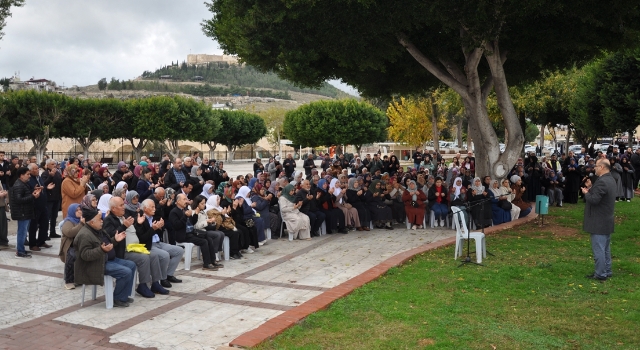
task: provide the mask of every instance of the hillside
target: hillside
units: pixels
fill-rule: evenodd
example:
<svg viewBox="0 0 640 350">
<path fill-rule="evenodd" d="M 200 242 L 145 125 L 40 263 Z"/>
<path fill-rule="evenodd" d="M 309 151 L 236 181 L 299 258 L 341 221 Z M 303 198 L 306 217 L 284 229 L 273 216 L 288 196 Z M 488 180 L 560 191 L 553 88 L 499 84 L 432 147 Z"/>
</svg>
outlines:
<svg viewBox="0 0 640 350">
<path fill-rule="evenodd" d="M 251 66 L 230 64 L 226 62 L 213 62 L 199 66 L 189 65 L 183 62 L 181 65 L 174 64 L 164 67 L 153 72 L 147 71 L 143 72 L 141 80 L 158 80 L 162 76 L 171 76 L 171 81 L 178 82 L 197 82 L 207 83 L 211 86 L 224 87 L 229 89 L 241 87 L 246 90 L 248 88 L 253 88 L 257 90 L 264 89 L 269 89 L 278 90 L 285 93 L 289 91 L 320 95 L 335 98 L 347 97 L 348 95 L 330 84 L 326 83 L 319 89 L 300 88 L 280 78 L 275 73 L 261 73 Z"/>
</svg>

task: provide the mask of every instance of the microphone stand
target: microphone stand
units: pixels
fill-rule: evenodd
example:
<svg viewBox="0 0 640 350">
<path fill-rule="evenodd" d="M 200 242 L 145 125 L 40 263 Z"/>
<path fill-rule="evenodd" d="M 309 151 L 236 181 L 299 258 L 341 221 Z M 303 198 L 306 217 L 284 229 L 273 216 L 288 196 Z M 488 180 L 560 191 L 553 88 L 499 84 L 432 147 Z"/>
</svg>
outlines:
<svg viewBox="0 0 640 350">
<path fill-rule="evenodd" d="M 465 209 L 467 213 L 469 223 L 467 227 L 467 255 L 464 260 L 458 267 L 468 264 L 473 264 L 481 266 L 485 265 L 478 263 L 471 260 L 470 253 L 471 255 L 470 248 L 470 233 L 471 221 L 472 217 L 470 211 L 471 208 L 480 205 L 482 206 L 482 209 L 484 209 L 484 203 L 491 200 L 491 198 L 487 198 L 479 201 L 471 205 L 467 205 Z M 484 224 L 482 228 L 482 232 L 484 235 Z M 462 213 L 461 210 L 458 214 Z M 494 255 L 487 252 L 488 253 L 493 256 Z M 474 252 L 477 254 L 479 252 Z"/>
</svg>

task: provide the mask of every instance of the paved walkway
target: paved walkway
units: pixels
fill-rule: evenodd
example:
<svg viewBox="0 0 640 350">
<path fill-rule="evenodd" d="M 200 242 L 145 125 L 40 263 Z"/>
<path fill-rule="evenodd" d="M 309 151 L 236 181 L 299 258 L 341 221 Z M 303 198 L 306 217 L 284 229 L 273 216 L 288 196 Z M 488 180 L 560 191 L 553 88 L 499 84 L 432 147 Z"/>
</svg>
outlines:
<svg viewBox="0 0 640 350">
<path fill-rule="evenodd" d="M 33 259 L 15 259 L 13 249 L 0 251 L 0 349 L 100 349 L 113 348 L 212 349 L 221 348 L 250 331 L 285 313 L 282 317 L 300 309 L 301 315 L 306 313 L 303 303 L 327 294 L 331 301 L 336 289 L 348 281 L 353 281 L 385 260 L 429 243 L 450 241 L 455 232 L 450 229 L 406 230 L 404 226 L 396 225 L 393 231 L 375 229 L 369 232 L 327 235 L 307 241 L 272 240 L 252 254 L 245 254 L 245 259 L 226 262 L 224 268 L 216 272 L 204 271 L 195 259 L 191 271 L 184 271 L 181 264 L 176 274 L 184 283 L 173 285 L 168 296 L 157 295 L 153 300 L 137 296 L 131 307 L 106 310 L 102 288 L 98 287 L 98 300 L 90 301 L 91 291 L 87 288 L 85 306 L 80 308 L 81 288 L 66 291 L 63 286 L 63 265 L 57 256 L 60 239 L 54 239 L 49 242 L 53 247 L 33 254 Z M 12 220 L 9 231 L 15 233 L 16 224 Z M 15 245 L 15 234 L 9 238 Z"/>
</svg>

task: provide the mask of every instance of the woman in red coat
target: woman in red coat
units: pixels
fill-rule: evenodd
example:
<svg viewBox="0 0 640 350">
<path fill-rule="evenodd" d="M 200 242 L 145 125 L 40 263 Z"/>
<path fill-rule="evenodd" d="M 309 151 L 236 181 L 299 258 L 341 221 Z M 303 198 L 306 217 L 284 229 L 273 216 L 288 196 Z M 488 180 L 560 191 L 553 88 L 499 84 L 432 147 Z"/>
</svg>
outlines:
<svg viewBox="0 0 640 350">
<path fill-rule="evenodd" d="M 425 202 L 427 197 L 423 191 L 418 188 L 415 181 L 412 180 L 408 182 L 408 186 L 402 195 L 402 199 L 405 205 L 405 211 L 408 219 L 412 226 L 413 231 L 417 228 L 423 228 L 422 223 L 423 225 L 426 208 Z"/>
</svg>

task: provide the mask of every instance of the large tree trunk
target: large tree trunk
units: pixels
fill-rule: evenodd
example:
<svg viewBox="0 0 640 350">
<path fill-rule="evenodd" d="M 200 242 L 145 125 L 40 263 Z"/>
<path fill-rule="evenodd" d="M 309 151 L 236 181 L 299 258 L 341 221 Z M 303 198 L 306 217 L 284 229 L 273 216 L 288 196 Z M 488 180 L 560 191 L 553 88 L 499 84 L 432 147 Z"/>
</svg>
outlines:
<svg viewBox="0 0 640 350">
<path fill-rule="evenodd" d="M 483 176 L 488 175 L 495 179 L 500 179 L 505 177 L 521 153 L 524 142 L 524 135 L 509 93 L 503 65 L 507 55 L 501 55 L 497 40 L 485 44 L 481 47 L 470 49 L 462 47 L 465 57 L 464 72 L 451 60 L 445 57 L 439 59 L 446 70 L 442 69 L 427 57 L 411 42 L 400 34 L 399 41 L 419 63 L 437 78 L 457 92 L 461 97 L 465 108 L 465 112 L 469 118 L 470 135 L 473 139 L 475 148 L 476 168 L 476 174 Z M 504 120 L 505 127 L 508 131 L 505 153 L 500 154 L 498 138 L 489 118 L 486 105 L 488 95 L 492 88 L 495 89 L 498 105 Z M 478 71 L 478 64 L 484 56 L 490 68 L 490 74 L 482 84 Z M 464 29 L 460 32 L 465 35 Z"/>
<path fill-rule="evenodd" d="M 545 135 L 545 125 L 541 125 L 540 128 L 540 142 L 539 147 L 540 145 L 541 151 L 544 147 Z"/>
<path fill-rule="evenodd" d="M 178 158 L 180 154 L 179 144 L 179 140 L 168 140 L 167 143 L 167 147 L 173 158 L 174 159 Z"/>
<path fill-rule="evenodd" d="M 46 149 L 48 142 L 48 137 L 46 137 L 42 139 L 36 139 L 32 140 L 36 154 L 36 156 L 38 164 L 42 162 Z"/>
<path fill-rule="evenodd" d="M 462 143 L 463 145 L 462 138 L 462 134 L 463 120 L 460 116 L 458 119 L 456 134 L 457 141 L 457 145 L 459 149 L 462 148 Z"/>
<path fill-rule="evenodd" d="M 432 110 L 432 132 L 433 138 L 432 138 L 435 151 L 440 154 L 439 145 L 439 135 L 437 123 L 438 117 L 438 112 L 437 105 L 435 99 L 432 94 L 430 97 L 430 99 Z"/>
<path fill-rule="evenodd" d="M 134 152 L 134 156 L 137 161 L 141 158 L 141 154 L 143 149 L 146 145 L 148 140 L 142 139 L 140 139 L 136 145 L 133 138 L 129 138 L 128 140 L 129 140 L 132 146 Z M 126 159 L 122 159 L 123 162 Z"/>
<path fill-rule="evenodd" d="M 76 140 L 83 148 L 84 159 L 89 159 L 89 152 L 90 146 L 95 142 L 87 138 L 83 138 L 85 137 L 81 138 L 76 138 Z"/>
</svg>

